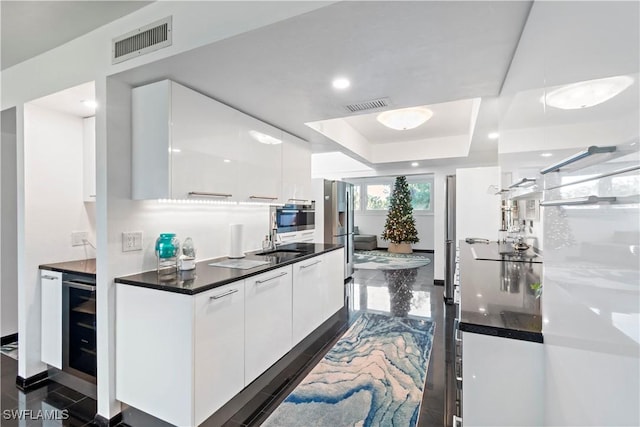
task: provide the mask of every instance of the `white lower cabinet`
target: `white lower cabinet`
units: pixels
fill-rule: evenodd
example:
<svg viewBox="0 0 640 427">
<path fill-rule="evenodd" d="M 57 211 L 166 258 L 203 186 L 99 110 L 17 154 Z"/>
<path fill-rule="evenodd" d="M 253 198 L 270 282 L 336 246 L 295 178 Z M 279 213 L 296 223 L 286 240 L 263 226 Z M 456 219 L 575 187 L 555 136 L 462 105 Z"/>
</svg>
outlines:
<svg viewBox="0 0 640 427">
<path fill-rule="evenodd" d="M 116 288 L 116 399 L 177 426 L 198 426 L 244 387 L 244 281 L 238 281 L 193 296 L 121 284 Z"/>
<path fill-rule="evenodd" d="M 463 378 L 463 395 L 462 418 L 465 426 L 544 426 L 544 356 L 543 344 L 534 342 L 492 336 L 466 332 L 462 332 L 463 348 L 462 360 Z"/>
<path fill-rule="evenodd" d="M 41 337 L 41 360 L 46 363 L 59 369 L 62 369 L 62 273 L 46 270 L 40 270 L 41 284 L 41 328 L 42 332 Z"/>
<path fill-rule="evenodd" d="M 245 279 L 245 385 L 249 384 L 291 349 L 292 323 L 292 266 L 287 266 Z"/>
<path fill-rule="evenodd" d="M 218 409 L 244 388 L 244 317 L 244 281 L 240 281 L 195 296 L 195 351 L 194 355 L 195 403 L 195 423 L 200 424 Z"/>
<path fill-rule="evenodd" d="M 294 264 L 293 269 L 293 306 L 293 345 L 297 345 L 301 341 L 326 320 L 325 315 L 325 296 L 327 287 L 325 281 L 324 275 L 326 268 L 326 255 L 322 255 L 305 261 Z"/>
<path fill-rule="evenodd" d="M 293 343 L 294 347 L 319 326 L 344 306 L 344 297 L 343 260 L 344 249 L 339 249 L 308 260 L 293 264 Z"/>
<path fill-rule="evenodd" d="M 116 396 L 118 400 L 177 426 L 198 426 L 292 349 L 299 342 L 343 306 L 343 248 L 200 293 L 191 295 L 117 283 L 116 292 Z M 43 283 L 43 287 L 52 292 L 54 283 Z M 50 322 L 45 326 L 53 327 L 55 323 Z"/>
</svg>

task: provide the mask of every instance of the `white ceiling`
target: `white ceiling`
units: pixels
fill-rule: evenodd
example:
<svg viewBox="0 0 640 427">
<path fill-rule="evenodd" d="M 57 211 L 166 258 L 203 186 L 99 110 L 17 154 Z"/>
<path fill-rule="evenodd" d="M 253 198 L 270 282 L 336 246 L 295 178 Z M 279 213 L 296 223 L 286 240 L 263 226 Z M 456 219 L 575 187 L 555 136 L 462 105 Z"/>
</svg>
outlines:
<svg viewBox="0 0 640 427">
<path fill-rule="evenodd" d="M 95 101 L 95 82 L 90 82 L 55 93 L 29 102 L 34 105 L 79 117 L 89 117 L 95 115 L 95 108 L 86 105 L 82 101 Z"/>
<path fill-rule="evenodd" d="M 398 142 L 465 134 L 468 133 L 472 108 L 471 99 L 423 106 L 433 112 L 433 116 L 426 122 L 417 128 L 401 131 L 390 129 L 380 123 L 376 119 L 380 112 L 345 117 L 343 120 L 371 143 L 375 144 L 392 143 Z"/>
<path fill-rule="evenodd" d="M 456 111 L 454 101 L 468 109 L 464 100 L 482 97 L 490 100 L 498 96 L 532 2 L 473 1 L 349 2 L 335 4 L 114 76 L 134 87 L 167 77 L 311 142 L 314 152 L 342 151 L 370 166 L 378 166 L 306 126 L 307 122 L 347 117 L 361 132 L 373 134 L 371 143 L 380 145 L 401 142 L 401 138 L 384 129 L 374 132 L 362 117 L 346 114 L 345 105 L 387 96 L 393 108 L 440 104 L 451 118 L 434 121 L 436 128 L 423 127 L 407 134 L 414 140 L 429 138 L 429 134 L 454 133 L 457 126 L 464 126 L 469 134 L 470 119 L 467 111 Z M 497 159 L 497 145 L 485 135 L 496 129 L 498 119 L 494 104 L 482 102 L 473 135 L 467 135 L 467 152 L 469 138 L 473 137 L 472 151 L 494 151 L 493 159 Z M 338 75 L 348 77 L 352 84 L 348 90 L 336 91 L 331 86 L 332 79 Z"/>
<path fill-rule="evenodd" d="M 52 49 L 151 3 L 151 1 L 97 1 L 93 0 L 71 1 L 13 1 L 1 0 L 0 5 L 0 22 L 1 56 L 0 61 L 2 70 L 8 68 L 27 59 Z"/>
</svg>

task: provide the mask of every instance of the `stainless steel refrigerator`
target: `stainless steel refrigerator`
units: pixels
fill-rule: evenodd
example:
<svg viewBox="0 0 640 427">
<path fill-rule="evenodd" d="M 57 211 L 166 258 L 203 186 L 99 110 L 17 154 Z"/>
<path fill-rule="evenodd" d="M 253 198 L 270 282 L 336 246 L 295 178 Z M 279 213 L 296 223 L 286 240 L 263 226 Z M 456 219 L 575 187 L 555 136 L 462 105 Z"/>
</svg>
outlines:
<svg viewBox="0 0 640 427">
<path fill-rule="evenodd" d="M 446 185 L 445 216 L 446 221 L 445 228 L 445 265 L 444 288 L 444 299 L 446 304 L 453 304 L 454 302 L 456 253 L 456 229 L 455 225 L 456 221 L 456 175 L 448 175 L 446 178 Z"/>
<path fill-rule="evenodd" d="M 345 251 L 345 259 L 344 278 L 346 279 L 353 274 L 354 229 L 354 214 L 353 185 L 342 181 L 334 181 L 324 180 L 324 241 L 344 245 Z"/>
</svg>

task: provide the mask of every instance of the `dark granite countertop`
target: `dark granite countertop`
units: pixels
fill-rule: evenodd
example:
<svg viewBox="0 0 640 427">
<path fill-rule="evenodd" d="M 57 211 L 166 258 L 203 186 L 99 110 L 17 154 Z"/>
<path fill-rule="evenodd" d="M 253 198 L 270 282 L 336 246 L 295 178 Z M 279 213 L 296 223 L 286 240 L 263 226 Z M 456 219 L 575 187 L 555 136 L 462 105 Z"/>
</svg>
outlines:
<svg viewBox="0 0 640 427">
<path fill-rule="evenodd" d="M 208 264 L 228 260 L 226 257 L 206 260 L 197 263 L 195 270 L 185 271 L 176 271 L 163 274 L 154 270 L 114 279 L 116 283 L 137 286 L 190 295 L 202 292 L 236 281 L 314 257 L 343 247 L 343 245 L 333 244 L 293 243 L 277 247 L 280 249 L 297 250 L 301 253 L 285 253 L 277 255 L 260 256 L 255 254 L 257 251 L 246 254 L 244 260 L 268 261 L 268 264 L 248 269 L 241 269 L 212 266 Z"/>
<path fill-rule="evenodd" d="M 96 258 L 81 260 L 62 262 L 59 263 L 43 264 L 38 268 L 53 271 L 76 274 L 96 279 Z"/>
<path fill-rule="evenodd" d="M 543 343 L 542 331 L 541 300 L 531 285 L 541 282 L 542 266 L 539 259 L 534 262 L 516 261 L 500 261 L 476 259 L 471 248 L 477 245 L 487 246 L 487 244 L 471 244 L 460 241 L 460 281 L 461 307 L 460 330 L 470 332 Z M 499 246 L 494 241 L 488 245 Z"/>
</svg>

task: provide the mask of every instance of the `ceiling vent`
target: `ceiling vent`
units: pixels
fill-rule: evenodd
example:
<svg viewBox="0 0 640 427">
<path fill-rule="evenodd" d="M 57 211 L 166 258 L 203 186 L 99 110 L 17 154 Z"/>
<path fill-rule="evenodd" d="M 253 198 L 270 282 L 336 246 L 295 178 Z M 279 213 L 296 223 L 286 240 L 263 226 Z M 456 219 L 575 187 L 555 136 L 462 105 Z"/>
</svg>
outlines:
<svg viewBox="0 0 640 427">
<path fill-rule="evenodd" d="M 389 98 L 381 98 L 348 105 L 345 106 L 346 109 L 351 112 L 358 112 L 378 109 L 388 107 L 389 105 Z"/>
<path fill-rule="evenodd" d="M 153 51 L 172 45 L 172 16 L 163 19 L 139 28 L 112 40 L 112 64 L 120 63 L 131 58 L 140 56 Z"/>
</svg>

